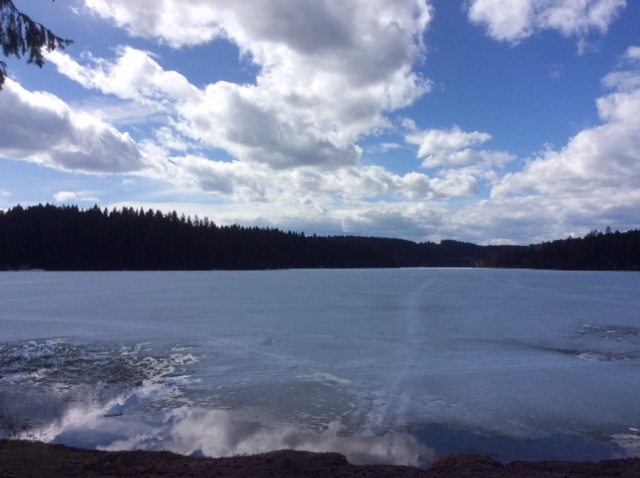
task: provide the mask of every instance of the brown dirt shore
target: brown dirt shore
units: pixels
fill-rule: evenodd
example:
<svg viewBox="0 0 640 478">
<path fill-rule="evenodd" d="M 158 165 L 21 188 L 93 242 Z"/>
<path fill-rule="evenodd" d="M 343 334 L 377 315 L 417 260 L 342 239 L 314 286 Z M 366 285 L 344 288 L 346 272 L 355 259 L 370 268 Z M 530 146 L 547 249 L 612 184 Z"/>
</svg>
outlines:
<svg viewBox="0 0 640 478">
<path fill-rule="evenodd" d="M 164 477 L 195 477 L 199 478 L 222 477 L 238 478 L 243 477 L 287 478 L 292 477 L 351 477 L 355 478 L 400 477 L 441 478 L 492 477 L 511 478 L 538 477 L 558 478 L 601 477 L 640 478 L 640 458 L 633 458 L 603 461 L 598 463 L 546 462 L 514 462 L 504 465 L 487 457 L 475 455 L 451 455 L 438 460 L 429 471 L 407 466 L 377 465 L 350 465 L 344 456 L 336 453 L 316 453 L 286 450 L 250 456 L 211 459 L 188 457 L 166 452 L 133 451 L 125 452 L 104 452 L 29 441 L 0 440 L 0 478 L 25 478 L 36 477 L 61 478 Z"/>
</svg>

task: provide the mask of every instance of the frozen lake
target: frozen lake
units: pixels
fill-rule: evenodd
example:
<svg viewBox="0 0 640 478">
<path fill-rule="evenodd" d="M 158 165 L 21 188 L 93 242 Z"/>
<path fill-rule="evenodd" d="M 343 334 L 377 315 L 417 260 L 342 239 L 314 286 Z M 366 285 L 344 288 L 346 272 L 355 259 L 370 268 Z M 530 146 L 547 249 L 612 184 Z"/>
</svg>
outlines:
<svg viewBox="0 0 640 478">
<path fill-rule="evenodd" d="M 389 463 L 427 466 L 440 455 L 456 452 L 485 453 L 504 461 L 519 459 L 558 459 L 583 460 L 640 455 L 640 273 L 459 269 L 394 269 L 390 270 L 296 270 L 240 272 L 0 272 L 0 436 L 24 437 L 99 449 L 166 449 L 185 454 L 224 456 L 287 448 L 344 452 L 352 463 Z"/>
</svg>

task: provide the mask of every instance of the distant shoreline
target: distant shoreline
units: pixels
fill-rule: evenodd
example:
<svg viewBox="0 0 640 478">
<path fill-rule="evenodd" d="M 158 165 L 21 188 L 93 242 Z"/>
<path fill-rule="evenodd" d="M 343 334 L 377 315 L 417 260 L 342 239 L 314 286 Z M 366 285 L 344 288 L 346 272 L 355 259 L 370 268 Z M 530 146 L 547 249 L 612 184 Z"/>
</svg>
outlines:
<svg viewBox="0 0 640 478">
<path fill-rule="evenodd" d="M 47 204 L 24 208 L 19 206 L 0 212 L 0 270 L 41 269 L 52 271 L 163 270 L 237 270 L 432 267 L 475 267 L 568 270 L 640 270 L 640 230 L 591 232 L 583 238 L 569 238 L 540 244 L 520 245 L 481 245 L 449 239 L 419 242 L 397 238 L 350 236 L 321 236 L 269 228 L 248 227 L 237 225 L 218 225 L 206 218 L 202 220 L 149 210 L 129 208 L 102 210 L 96 206 L 88 210 Z"/>
</svg>

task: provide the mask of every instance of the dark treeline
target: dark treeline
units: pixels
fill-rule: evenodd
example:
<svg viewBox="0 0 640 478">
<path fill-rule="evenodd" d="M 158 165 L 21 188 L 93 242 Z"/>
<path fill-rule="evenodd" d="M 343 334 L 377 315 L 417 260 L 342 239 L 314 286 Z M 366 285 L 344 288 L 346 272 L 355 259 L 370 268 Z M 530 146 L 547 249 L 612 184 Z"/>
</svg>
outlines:
<svg viewBox="0 0 640 478">
<path fill-rule="evenodd" d="M 367 250 L 375 251 L 387 258 L 396 267 L 475 267 L 481 265 L 484 257 L 488 252 L 497 253 L 502 250 L 504 246 L 481 246 L 470 243 L 448 240 L 444 240 L 439 243 L 427 242 L 418 243 L 407 240 L 389 238 L 344 236 L 334 236 L 329 238 L 331 241 Z"/>
<path fill-rule="evenodd" d="M 640 265 L 640 232 L 592 233 L 583 239 L 573 239 L 529 246 L 483 246 L 450 240 L 418 243 L 400 239 L 346 236 L 325 237 L 269 228 L 230 226 L 218 226 L 207 218 L 192 218 L 175 213 L 167 214 L 157 211 L 129 208 L 102 210 L 96 206 L 85 211 L 74 206 L 59 207 L 47 204 L 25 208 L 18 206 L 0 213 L 0 269 L 35 268 L 49 270 L 197 270 L 220 269 L 336 268 L 387 267 L 472 267 L 476 266 L 569 269 L 638 269 Z"/>
<path fill-rule="evenodd" d="M 482 264 L 488 267 L 575 270 L 640 270 L 640 230 L 633 230 L 622 233 L 618 231 L 613 232 L 608 227 L 604 232 L 592 231 L 583 238 L 571 238 L 527 246 L 510 246 L 486 255 Z"/>
<path fill-rule="evenodd" d="M 102 210 L 96 206 L 85 211 L 74 206 L 59 207 L 47 204 L 25 208 L 18 206 L 0 213 L 0 269 L 35 268 L 49 270 L 169 270 L 321 268 L 474 266 L 482 257 L 484 248 L 471 244 L 453 241 L 417 243 L 408 240 L 343 236 L 324 237 L 268 228 L 217 225 L 207 218 L 178 216 L 176 212 L 167 215 L 157 211 L 129 208 Z"/>
<path fill-rule="evenodd" d="M 267 228 L 247 228 L 236 225 L 220 227 L 207 219 L 191 218 L 175 213 L 164 215 L 159 211 L 125 208 L 108 211 L 96 207 L 83 211 L 75 206 L 58 207 L 50 205 L 25 208 L 18 206 L 0 214 L 0 269 L 35 268 L 49 270 L 175 270 L 345 267 L 388 267 L 394 265 L 380 253 L 334 242 L 322 237 L 307 237 L 303 234 Z"/>
</svg>

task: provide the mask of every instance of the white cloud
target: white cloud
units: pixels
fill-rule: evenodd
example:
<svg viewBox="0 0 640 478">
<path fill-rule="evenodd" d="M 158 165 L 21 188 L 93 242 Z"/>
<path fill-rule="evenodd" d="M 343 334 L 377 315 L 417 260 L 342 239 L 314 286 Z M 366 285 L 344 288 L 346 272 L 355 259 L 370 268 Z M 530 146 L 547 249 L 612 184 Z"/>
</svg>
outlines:
<svg viewBox="0 0 640 478">
<path fill-rule="evenodd" d="M 86 88 L 96 89 L 105 94 L 111 94 L 122 98 L 153 105 L 160 110 L 176 101 L 196 100 L 199 96 L 196 88 L 192 86 L 184 76 L 174 71 L 164 71 L 154 58 L 152 53 L 135 49 L 130 47 L 121 47 L 116 49 L 117 60 L 113 62 L 94 57 L 89 54 L 83 55 L 87 66 L 83 66 L 75 61 L 66 53 L 56 50 L 48 54 L 48 59 L 57 66 L 61 72 Z"/>
<path fill-rule="evenodd" d="M 161 127 L 155 131 L 156 141 L 165 149 L 175 151 L 184 152 L 195 145 L 190 144 L 183 138 L 177 134 L 171 128 L 164 126 L 166 127 Z"/>
<path fill-rule="evenodd" d="M 422 158 L 436 154 L 447 153 L 452 153 L 470 146 L 483 143 L 491 139 L 491 135 L 475 131 L 470 133 L 464 132 L 458 127 L 454 126 L 451 131 L 447 131 L 434 129 L 421 133 L 408 135 L 406 138 L 407 142 L 419 145 L 418 158 Z"/>
<path fill-rule="evenodd" d="M 73 192 L 67 191 L 62 191 L 55 194 L 54 195 L 54 199 L 58 202 L 66 202 L 71 201 L 77 198 L 77 194 Z"/>
<path fill-rule="evenodd" d="M 405 142 L 418 146 L 417 158 L 423 158 L 422 167 L 429 169 L 439 169 L 449 175 L 453 173 L 447 169 L 458 169 L 457 175 L 485 176 L 491 175 L 492 167 L 497 166 L 502 167 L 507 163 L 513 160 L 515 156 L 499 151 L 475 150 L 470 147 L 484 143 L 490 140 L 492 136 L 487 133 L 475 131 L 471 132 L 464 132 L 458 126 L 453 126 L 451 130 L 432 129 L 425 131 L 418 130 L 413 122 L 407 124 L 408 133 L 405 137 Z"/>
<path fill-rule="evenodd" d="M 264 164 L 276 169 L 309 166 L 331 169 L 359 164 L 361 152 L 356 142 L 363 136 L 391 126 L 384 113 L 408 106 L 430 89 L 429 82 L 417 75 L 411 68 L 424 57 L 422 37 L 432 17 L 432 9 L 422 1 L 401 2 L 371 1 L 335 2 L 330 1 L 296 2 L 259 0 L 247 2 L 169 1 L 163 2 L 86 0 L 86 7 L 93 13 L 113 22 L 133 35 L 159 39 L 175 47 L 205 43 L 217 37 L 231 41 L 259 67 L 255 85 L 240 85 L 218 82 L 198 91 L 177 73 L 164 71 L 150 54 L 129 48 L 120 49 L 115 62 L 91 58 L 84 68 L 62 53 L 51 56 L 62 72 L 87 87 L 141 102 L 150 102 L 175 114 L 182 135 L 210 147 L 222 148 L 241 161 Z M 173 28 L 178 20 L 181 28 Z"/>
<path fill-rule="evenodd" d="M 73 110 L 58 98 L 51 94 L 40 92 L 29 92 L 13 81 L 8 79 L 0 97 L 0 111 L 11 111 L 11 121 L 0 121 L 0 155 L 7 158 L 20 159 L 57 169 L 90 173 L 121 173 L 137 171 L 145 168 L 133 139 L 126 133 L 121 133 L 111 126 L 91 116 Z"/>
<path fill-rule="evenodd" d="M 189 1 L 177 2 L 159 2 L 151 0 L 119 1 L 85 0 L 85 6 L 91 13 L 112 21 L 118 26 L 128 31 L 129 35 L 158 39 L 175 48 L 196 45 L 209 42 L 216 38 L 224 35 L 224 30 L 219 26 L 221 10 L 226 10 L 222 2 Z M 180 24 L 180 28 L 175 27 Z"/>
<path fill-rule="evenodd" d="M 80 191 L 76 192 L 68 191 L 61 191 L 54 194 L 54 199 L 58 202 L 76 202 L 74 201 L 83 202 L 92 202 L 96 203 L 100 201 L 92 192 L 88 191 Z"/>
<path fill-rule="evenodd" d="M 384 142 L 386 143 L 381 143 L 379 146 L 381 150 L 385 152 L 402 148 L 401 144 L 395 143 L 390 143 Z"/>
<path fill-rule="evenodd" d="M 610 25 L 626 6 L 626 0 L 469 0 L 467 4 L 469 20 L 486 28 L 489 35 L 496 40 L 517 43 L 543 30 L 555 30 L 565 37 L 573 37 L 583 40 L 593 29 L 602 34 L 606 33 Z"/>
<path fill-rule="evenodd" d="M 629 92 L 640 89 L 640 75 L 637 74 L 637 71 L 640 67 L 640 47 L 636 46 L 630 46 L 624 54 L 621 64 L 621 69 L 608 74 L 603 80 L 603 84 L 607 87 Z"/>
<path fill-rule="evenodd" d="M 275 209 L 296 207 L 300 212 L 313 204 L 323 211 L 329 210 L 336 204 L 373 199 L 388 196 L 402 201 L 462 197 L 468 197 L 476 192 L 476 180 L 467 174 L 448 173 L 445 177 L 431 178 L 424 174 L 413 172 L 403 175 L 398 175 L 378 166 L 363 166 L 337 169 L 333 171 L 319 171 L 313 168 L 299 168 L 288 170 L 273 170 L 263 165 L 253 165 L 240 161 L 227 162 L 210 160 L 204 157 L 195 155 L 175 156 L 162 156 L 163 152 L 156 146 L 150 144 L 142 148 L 149 163 L 156 165 L 152 173 L 159 179 L 172 182 L 192 191 L 204 191 L 219 197 L 244 202 L 268 202 Z"/>
<path fill-rule="evenodd" d="M 578 227 L 578 223 L 588 221 L 600 221 L 609 219 L 613 223 L 640 206 L 640 118 L 637 113 L 640 109 L 640 62 L 626 63 L 628 69 L 614 72 L 603 80 L 607 85 L 617 90 L 597 100 L 598 111 L 602 121 L 601 125 L 583 130 L 575 136 L 561 150 L 546 150 L 528 162 L 522 171 L 508 174 L 498 182 L 492 192 L 492 200 L 486 207 L 492 204 L 507 204 L 503 211 L 511 204 L 526 208 L 527 217 L 534 217 L 546 213 L 567 233 Z M 627 218 L 624 223 L 617 226 L 626 229 L 638 227 L 638 223 L 629 223 Z M 630 48 L 626 57 L 633 59 L 635 49 Z"/>
<path fill-rule="evenodd" d="M 476 184 L 474 179 L 466 175 L 459 175 L 453 174 L 445 178 L 433 178 L 417 172 L 412 172 L 402 176 L 391 173 L 378 166 L 369 166 L 358 168 L 342 169 L 332 174 L 322 174 L 318 191 L 336 194 L 349 198 L 373 198 L 388 195 L 410 200 L 431 199 L 450 197 L 466 197 L 474 193 Z"/>
<path fill-rule="evenodd" d="M 629 60 L 635 61 L 639 61 L 640 59 L 640 46 L 632 46 L 627 49 L 627 50 L 625 54 L 625 58 Z"/>
</svg>

